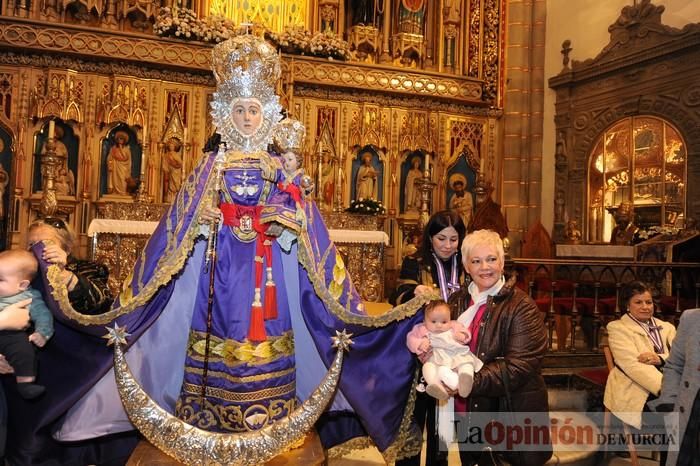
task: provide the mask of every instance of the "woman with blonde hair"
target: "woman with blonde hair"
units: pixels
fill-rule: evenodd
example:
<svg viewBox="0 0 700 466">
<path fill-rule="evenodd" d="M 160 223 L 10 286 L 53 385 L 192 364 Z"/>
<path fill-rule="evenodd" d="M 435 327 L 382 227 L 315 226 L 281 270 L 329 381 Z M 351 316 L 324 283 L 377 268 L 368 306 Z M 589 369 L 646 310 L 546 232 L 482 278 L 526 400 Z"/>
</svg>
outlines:
<svg viewBox="0 0 700 466">
<path fill-rule="evenodd" d="M 469 347 L 484 365 L 474 376 L 472 391 L 467 398 L 455 397 L 455 415 L 458 428 L 458 438 L 463 438 L 473 420 L 471 414 L 481 412 L 496 412 L 503 409 L 502 399 L 510 399 L 509 407 L 512 412 L 528 412 L 533 419 L 533 425 L 548 425 L 548 409 L 547 390 L 541 373 L 543 358 L 547 349 L 547 336 L 542 316 L 533 300 L 524 292 L 515 286 L 515 277 L 506 277 L 504 273 L 505 256 L 503 242 L 498 233 L 490 230 L 478 230 L 465 236 L 461 249 L 463 265 L 471 280 L 469 286 L 456 293 L 451 300 L 457 312 L 454 318 L 468 328 L 472 336 Z M 513 451 L 495 453 L 503 457 L 511 464 L 519 466 L 537 466 L 545 464 L 552 454 L 550 440 L 545 438 L 535 451 L 519 451 L 517 445 Z M 463 466 L 481 464 L 481 452 L 462 449 L 460 455 Z M 542 413 L 534 416 L 530 413 Z"/>
</svg>

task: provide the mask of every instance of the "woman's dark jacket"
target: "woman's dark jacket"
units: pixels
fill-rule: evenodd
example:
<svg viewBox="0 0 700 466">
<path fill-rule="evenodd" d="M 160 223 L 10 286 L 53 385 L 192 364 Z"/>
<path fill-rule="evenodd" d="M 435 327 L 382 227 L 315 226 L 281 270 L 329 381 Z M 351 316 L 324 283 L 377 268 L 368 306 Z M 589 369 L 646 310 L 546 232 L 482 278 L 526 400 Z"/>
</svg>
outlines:
<svg viewBox="0 0 700 466">
<path fill-rule="evenodd" d="M 476 354 L 484 364 L 483 368 L 475 374 L 471 395 L 467 399 L 468 403 L 467 422 L 469 422 L 469 413 L 483 411 L 499 411 L 505 391 L 497 358 L 504 357 L 509 380 L 513 411 L 518 412 L 542 412 L 541 422 L 548 424 L 548 402 L 547 391 L 541 372 L 543 359 L 547 349 L 547 337 L 543 317 L 535 304 L 527 294 L 515 287 L 515 280 L 513 276 L 503 287 L 497 295 L 488 298 L 487 307 L 480 324 Z M 544 464 L 552 455 L 551 445 L 545 444 L 541 451 L 522 451 L 515 454 L 507 454 L 507 459 L 513 464 L 531 466 Z M 470 297 L 466 286 L 453 295 L 449 302 L 461 313 L 468 307 Z"/>
</svg>

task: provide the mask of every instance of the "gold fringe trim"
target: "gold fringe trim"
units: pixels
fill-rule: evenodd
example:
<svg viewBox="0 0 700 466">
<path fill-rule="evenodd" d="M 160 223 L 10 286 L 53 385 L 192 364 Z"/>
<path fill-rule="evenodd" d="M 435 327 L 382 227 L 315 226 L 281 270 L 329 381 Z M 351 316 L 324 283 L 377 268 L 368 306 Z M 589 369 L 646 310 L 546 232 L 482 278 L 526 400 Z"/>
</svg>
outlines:
<svg viewBox="0 0 700 466">
<path fill-rule="evenodd" d="M 422 432 L 415 431 L 415 429 L 411 429 L 411 421 L 413 414 L 417 393 L 415 389 L 420 378 L 420 367 L 417 367 L 415 373 L 413 382 L 410 389 L 409 395 L 403 415 L 401 424 L 396 438 L 392 444 L 383 452 L 381 452 L 386 462 L 391 463 L 399 459 L 408 458 L 420 454 L 422 447 Z"/>
<path fill-rule="evenodd" d="M 328 459 L 335 459 L 340 458 L 352 452 L 352 451 L 364 449 L 375 446 L 369 437 L 356 437 L 333 447 L 327 450 Z"/>
<path fill-rule="evenodd" d="M 368 327 L 382 327 L 387 325 L 392 322 L 402 320 L 413 315 L 426 303 L 434 298 L 431 296 L 424 296 L 416 297 L 405 303 L 391 309 L 379 316 L 372 316 L 357 314 L 350 312 L 341 305 L 333 296 L 327 287 L 325 282 L 325 278 L 315 271 L 309 251 L 304 243 L 300 241 L 298 251 L 299 261 L 305 269 L 315 291 L 326 307 L 331 312 L 338 318 L 346 323 L 362 325 Z"/>
</svg>

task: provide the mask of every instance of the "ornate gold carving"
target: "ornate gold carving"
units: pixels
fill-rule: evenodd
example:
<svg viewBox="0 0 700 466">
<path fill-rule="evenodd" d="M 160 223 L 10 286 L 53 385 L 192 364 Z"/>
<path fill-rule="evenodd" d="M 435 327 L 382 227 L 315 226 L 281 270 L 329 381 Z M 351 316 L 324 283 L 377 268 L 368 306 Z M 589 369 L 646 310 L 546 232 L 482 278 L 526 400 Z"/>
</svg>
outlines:
<svg viewBox="0 0 700 466">
<path fill-rule="evenodd" d="M 485 0 L 484 5 L 484 20 L 482 37 L 483 43 L 483 50 L 482 54 L 479 58 L 483 65 L 481 77 L 486 81 L 483 91 L 485 100 L 494 101 L 499 97 L 502 84 L 500 78 L 500 71 L 502 54 L 501 47 L 501 33 L 500 0 Z"/>
<path fill-rule="evenodd" d="M 3 50 L 0 54 L 0 64 L 4 64 L 16 66 L 28 66 L 40 68 L 65 69 L 74 70 L 83 73 L 95 73 L 105 75 L 127 75 L 140 78 L 208 86 L 213 87 L 215 84 L 213 76 L 208 70 L 190 70 L 184 72 L 162 69 L 162 65 L 154 65 L 145 64 L 139 65 L 122 62 L 114 62 L 105 57 L 105 61 L 85 61 L 75 57 L 32 54 L 21 54 Z M 108 88 L 105 95 L 109 96 L 110 92 Z M 0 31 L 3 23 L 0 19 Z M 0 44 L 3 44 L 1 35 Z"/>
<path fill-rule="evenodd" d="M 467 75 L 474 78 L 478 78 L 480 75 L 481 51 L 481 37 L 480 33 L 481 29 L 481 0 L 471 0 L 469 8 L 470 15 L 469 19 L 468 36 L 468 53 L 467 55 L 469 59 L 467 70 Z"/>
<path fill-rule="evenodd" d="M 474 116 L 485 116 L 499 118 L 503 113 L 501 109 L 494 109 L 483 106 L 474 106 L 429 98 L 416 96 L 390 95 L 351 89 L 342 90 L 336 89 L 320 89 L 315 86 L 307 86 L 300 84 L 294 88 L 295 97 L 303 97 L 315 99 L 337 101 L 348 100 L 358 103 L 373 103 L 385 107 L 413 109 L 418 108 L 425 110 Z M 397 119 L 392 119 L 394 126 Z"/>
<path fill-rule="evenodd" d="M 383 223 L 384 218 L 371 215 L 363 215 L 347 213 L 331 212 L 322 214 L 328 228 L 333 229 L 359 230 L 368 231 L 376 231 Z"/>
<path fill-rule="evenodd" d="M 341 254 L 346 264 L 347 269 L 353 278 L 353 280 L 364 301 L 379 302 L 383 300 L 384 278 L 384 245 L 380 243 L 335 243 L 338 250 Z"/>
<path fill-rule="evenodd" d="M 108 219 L 148 221 L 158 221 L 168 209 L 169 205 L 163 204 L 117 203 L 119 202 L 104 202 L 96 204 L 97 208 L 98 217 Z"/>
<path fill-rule="evenodd" d="M 373 26 L 357 25 L 350 28 L 349 33 L 349 42 L 356 52 L 357 57 L 362 60 L 368 56 L 374 54 L 379 48 L 379 30 Z"/>
<path fill-rule="evenodd" d="M 422 149 L 432 153 L 436 150 L 435 137 L 435 122 L 430 119 L 427 112 L 411 112 L 404 115 L 400 132 L 401 137 L 399 141 L 399 151 Z"/>
<path fill-rule="evenodd" d="M 164 63 L 175 66 L 205 70 L 210 70 L 211 45 L 195 43 L 181 43 L 159 39 L 138 38 L 114 31 L 93 30 L 89 32 L 72 28 L 68 25 L 53 27 L 43 23 L 2 19 L 0 23 L 0 46 L 46 51 L 111 58 L 118 61 L 129 60 L 141 63 L 149 63 L 160 66 Z"/>
<path fill-rule="evenodd" d="M 479 81 L 464 77 L 436 75 L 426 73 L 410 72 L 377 65 L 349 63 L 335 63 L 311 57 L 290 57 L 292 74 L 296 83 L 346 87 L 403 94 L 428 96 L 454 100 L 466 103 L 481 103 L 482 85 Z"/>
</svg>

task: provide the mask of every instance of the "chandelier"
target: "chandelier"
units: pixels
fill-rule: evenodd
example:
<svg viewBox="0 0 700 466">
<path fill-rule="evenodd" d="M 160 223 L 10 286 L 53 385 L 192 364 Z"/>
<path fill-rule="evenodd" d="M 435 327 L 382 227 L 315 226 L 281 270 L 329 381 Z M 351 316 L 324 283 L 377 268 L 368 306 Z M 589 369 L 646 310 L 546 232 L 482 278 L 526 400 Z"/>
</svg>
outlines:
<svg viewBox="0 0 700 466">
<path fill-rule="evenodd" d="M 232 20 L 234 24 L 249 23 L 259 24 L 275 32 L 281 32 L 288 26 L 306 28 L 306 22 L 308 13 L 307 0 L 211 0 L 209 14 L 216 15 L 221 15 Z"/>
</svg>

